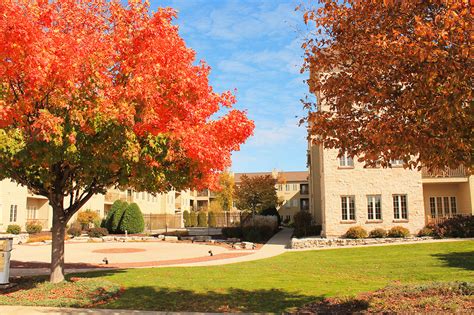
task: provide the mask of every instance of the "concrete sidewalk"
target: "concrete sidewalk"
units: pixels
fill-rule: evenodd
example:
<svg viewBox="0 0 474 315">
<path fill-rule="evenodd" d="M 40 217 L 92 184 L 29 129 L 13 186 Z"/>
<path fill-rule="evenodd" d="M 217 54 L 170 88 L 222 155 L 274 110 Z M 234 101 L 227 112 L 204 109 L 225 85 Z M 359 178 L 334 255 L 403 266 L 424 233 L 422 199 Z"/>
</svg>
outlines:
<svg viewBox="0 0 474 315">
<path fill-rule="evenodd" d="M 189 263 L 182 263 L 170 264 L 159 266 L 129 267 L 132 268 L 152 268 L 175 267 L 207 266 L 212 266 L 236 263 L 258 260 L 273 257 L 281 254 L 288 250 L 293 230 L 294 229 L 284 228 L 275 235 L 258 251 L 238 251 L 241 253 L 247 253 L 252 252 L 252 254 L 233 258 L 228 258 L 204 261 Z M 22 276 L 45 275 L 49 275 L 49 268 L 12 268 L 10 272 L 11 276 Z M 114 268 L 67 268 L 64 273 L 77 273 L 95 271 L 114 270 Z"/>
<path fill-rule="evenodd" d="M 89 315 L 93 314 L 100 315 L 113 315 L 117 314 L 124 315 L 190 315 L 198 315 L 219 314 L 217 313 L 210 313 L 188 312 L 165 312 L 149 311 L 127 310 L 98 309 L 63 308 L 53 307 L 44 307 L 22 306 L 0 306 L 0 314 L 5 315 L 37 315 L 41 314 L 60 315 Z M 244 313 L 239 313 L 239 315 L 246 314 Z M 225 313 L 229 315 L 233 313 Z"/>
</svg>

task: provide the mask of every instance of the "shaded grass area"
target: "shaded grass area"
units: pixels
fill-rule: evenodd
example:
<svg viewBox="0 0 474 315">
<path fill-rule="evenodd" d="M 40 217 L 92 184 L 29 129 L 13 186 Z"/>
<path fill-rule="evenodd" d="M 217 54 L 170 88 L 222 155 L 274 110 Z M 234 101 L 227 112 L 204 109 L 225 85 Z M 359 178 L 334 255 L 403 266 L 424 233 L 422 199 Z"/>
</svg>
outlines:
<svg viewBox="0 0 474 315">
<path fill-rule="evenodd" d="M 101 281 L 112 281 L 125 289 L 118 298 L 100 306 L 106 308 L 170 311 L 251 312 L 274 312 L 293 311 L 308 303 L 322 300 L 328 297 L 354 296 L 359 293 L 380 289 L 394 283 L 409 284 L 456 281 L 474 282 L 474 242 L 470 241 L 339 249 L 301 252 L 291 252 L 272 258 L 244 263 L 207 267 L 187 267 L 111 270 L 82 274 L 75 276 L 94 278 Z"/>
<path fill-rule="evenodd" d="M 46 277 L 35 277 L 16 280 L 16 286 L 0 294 L 0 305 L 18 305 L 39 306 L 62 307 L 92 307 L 103 303 L 117 296 L 120 292 L 120 286 L 115 283 L 101 279 L 73 278 L 68 281 L 56 284 L 53 284 L 47 281 Z"/>
</svg>

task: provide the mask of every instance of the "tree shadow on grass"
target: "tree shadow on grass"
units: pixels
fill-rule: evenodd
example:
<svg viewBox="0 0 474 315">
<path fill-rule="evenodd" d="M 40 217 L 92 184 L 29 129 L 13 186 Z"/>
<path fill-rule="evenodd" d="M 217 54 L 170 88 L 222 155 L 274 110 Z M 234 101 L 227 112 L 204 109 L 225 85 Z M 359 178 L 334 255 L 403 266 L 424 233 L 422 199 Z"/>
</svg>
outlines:
<svg viewBox="0 0 474 315">
<path fill-rule="evenodd" d="M 245 290 L 232 288 L 223 290 L 220 292 L 213 291 L 203 292 L 195 292 L 190 290 L 165 288 L 145 286 L 143 287 L 136 287 L 126 288 L 122 295 L 115 300 L 102 306 L 103 308 L 126 309 L 149 310 L 161 311 L 188 312 L 264 312 L 281 313 L 287 311 L 291 311 L 308 303 L 324 299 L 321 297 L 311 296 L 288 292 L 276 289 Z"/>
<path fill-rule="evenodd" d="M 460 268 L 468 270 L 474 270 L 474 251 L 469 252 L 454 252 L 442 254 L 433 254 L 432 256 L 442 261 L 443 261 L 444 265 L 449 267 L 453 267 Z"/>
</svg>

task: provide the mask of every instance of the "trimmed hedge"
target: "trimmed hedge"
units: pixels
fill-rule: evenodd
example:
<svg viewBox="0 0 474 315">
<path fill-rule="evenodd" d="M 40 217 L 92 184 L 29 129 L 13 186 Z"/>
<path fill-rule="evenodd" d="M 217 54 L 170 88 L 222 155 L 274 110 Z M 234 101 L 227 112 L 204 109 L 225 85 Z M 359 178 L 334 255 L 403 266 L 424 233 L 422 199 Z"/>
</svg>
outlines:
<svg viewBox="0 0 474 315">
<path fill-rule="evenodd" d="M 295 214 L 293 219 L 294 231 L 294 236 L 297 237 L 316 236 L 320 234 L 321 230 L 321 226 L 317 226 L 312 224 L 313 219 L 311 214 L 307 211 L 300 211 Z"/>
<path fill-rule="evenodd" d="M 106 228 L 96 227 L 94 228 L 93 228 L 88 231 L 87 230 L 87 235 L 89 235 L 89 237 L 100 237 L 104 236 L 109 235 L 109 233 Z"/>
<path fill-rule="evenodd" d="M 72 236 L 77 237 L 81 235 L 82 233 L 82 232 L 81 228 L 73 226 L 71 227 L 67 230 L 67 234 L 68 234 Z"/>
<path fill-rule="evenodd" d="M 217 225 L 216 216 L 214 212 L 209 212 L 208 215 L 208 226 L 211 227 L 216 227 Z"/>
<path fill-rule="evenodd" d="M 120 219 L 119 224 L 117 229 L 117 233 L 124 234 L 126 230 L 128 234 L 135 234 L 143 232 L 145 226 L 143 216 L 141 211 L 139 207 L 136 203 L 131 203 L 133 204 L 128 205 L 124 211 L 122 216 Z M 119 212 L 116 212 L 115 216 L 118 216 Z"/>
<path fill-rule="evenodd" d="M 344 236 L 346 238 L 352 239 L 356 239 L 367 238 L 368 234 L 366 230 L 362 227 L 360 226 L 356 226 L 348 229 Z"/>
<path fill-rule="evenodd" d="M 190 218 L 190 214 L 189 211 L 185 210 L 183 213 L 183 222 L 185 227 L 189 227 L 191 223 L 190 220 L 191 222 Z"/>
<path fill-rule="evenodd" d="M 109 233 L 117 233 L 119 224 L 124 212 L 128 205 L 128 203 L 120 200 L 116 200 L 113 204 L 105 220 L 105 226 L 107 229 Z"/>
<path fill-rule="evenodd" d="M 222 228 L 222 234 L 224 238 L 237 238 L 241 239 L 242 237 L 242 228 L 240 227 L 224 227 L 226 228 Z"/>
<path fill-rule="evenodd" d="M 401 226 L 394 226 L 388 231 L 387 235 L 388 237 L 397 238 L 405 238 L 411 235 L 408 229 Z"/>
<path fill-rule="evenodd" d="M 278 226 L 280 226 L 282 222 L 281 216 L 280 215 L 278 211 L 275 207 L 271 207 L 271 208 L 264 209 L 264 210 L 260 212 L 260 215 L 267 216 L 276 216 L 278 220 Z"/>
<path fill-rule="evenodd" d="M 193 211 L 191 211 L 190 214 L 190 221 L 189 226 L 192 227 L 196 227 L 197 225 L 197 212 Z"/>
<path fill-rule="evenodd" d="M 42 225 L 39 223 L 34 221 L 32 222 L 27 222 L 26 225 L 26 229 L 27 233 L 32 234 L 40 233 L 42 230 Z"/>
<path fill-rule="evenodd" d="M 387 231 L 381 228 L 376 228 L 369 233 L 369 237 L 372 238 L 383 238 L 387 236 Z"/>
<path fill-rule="evenodd" d="M 21 227 L 19 225 L 15 224 L 10 224 L 12 225 L 8 225 L 7 228 L 6 233 L 13 234 L 20 234 L 21 232 Z"/>
<path fill-rule="evenodd" d="M 207 213 L 205 212 L 199 212 L 197 218 L 197 226 L 200 227 L 207 227 Z"/>
</svg>

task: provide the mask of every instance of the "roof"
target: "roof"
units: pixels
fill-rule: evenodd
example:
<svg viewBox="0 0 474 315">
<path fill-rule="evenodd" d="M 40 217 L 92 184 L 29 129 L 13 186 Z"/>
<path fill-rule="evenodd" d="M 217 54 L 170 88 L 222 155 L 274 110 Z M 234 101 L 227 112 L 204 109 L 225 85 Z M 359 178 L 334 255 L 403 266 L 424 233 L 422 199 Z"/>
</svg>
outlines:
<svg viewBox="0 0 474 315">
<path fill-rule="evenodd" d="M 248 177 L 252 177 L 268 175 L 272 176 L 276 175 L 281 177 L 287 182 L 301 182 L 308 181 L 309 173 L 308 171 L 292 171 L 290 172 L 264 172 L 242 173 L 235 173 L 234 176 L 234 180 L 237 184 L 238 183 L 240 182 L 243 175 L 247 175 Z"/>
</svg>

